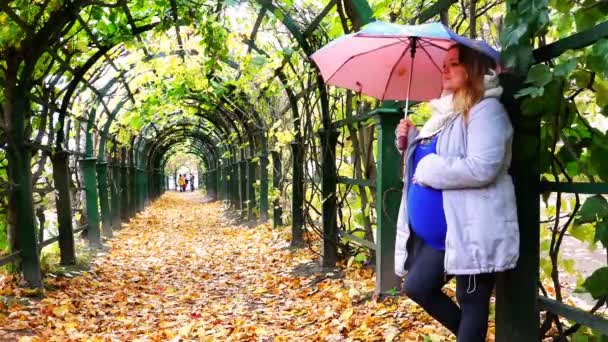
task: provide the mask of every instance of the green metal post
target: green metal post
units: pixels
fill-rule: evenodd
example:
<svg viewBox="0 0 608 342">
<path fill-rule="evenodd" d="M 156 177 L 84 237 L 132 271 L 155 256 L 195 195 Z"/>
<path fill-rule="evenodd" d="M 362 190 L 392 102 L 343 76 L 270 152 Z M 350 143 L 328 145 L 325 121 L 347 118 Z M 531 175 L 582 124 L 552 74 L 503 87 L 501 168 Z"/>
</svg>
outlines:
<svg viewBox="0 0 608 342">
<path fill-rule="evenodd" d="M 154 171 L 152 170 L 145 170 L 144 173 L 144 188 L 145 206 L 147 206 L 151 203 L 153 194 L 154 178 Z"/>
<path fill-rule="evenodd" d="M 16 229 L 16 251 L 20 251 L 21 261 L 21 267 L 25 280 L 33 287 L 42 287 L 39 258 L 36 240 L 35 216 L 34 212 L 31 165 L 32 153 L 29 147 L 24 144 L 26 142 L 24 113 L 29 113 L 29 101 L 27 101 L 28 93 L 23 93 L 16 87 L 6 87 L 4 94 L 4 111 L 2 115 L 8 115 L 7 121 L 3 122 L 3 128 L 7 145 L 6 151 L 8 163 L 7 168 L 8 178 L 11 183 L 8 204 L 11 217 Z M 12 75 L 16 77 L 16 71 L 9 66 L 4 72 L 5 77 L 8 69 Z"/>
<path fill-rule="evenodd" d="M 540 341 L 540 322 L 538 302 L 538 290 L 540 263 L 539 259 L 540 247 L 540 203 L 539 199 L 540 189 L 539 183 L 540 157 L 540 116 L 526 116 L 521 113 L 520 103 L 514 99 L 514 94 L 521 88 L 522 80 L 505 73 L 500 80 L 505 92 L 502 99 L 514 125 L 513 157 L 510 172 L 512 176 L 515 188 L 520 234 L 520 254 L 516 270 L 498 273 L 496 287 L 496 342 L 519 341 Z"/>
<path fill-rule="evenodd" d="M 394 252 L 396 233 L 396 223 L 398 215 L 401 196 L 402 182 L 399 177 L 400 155 L 395 146 L 395 130 L 402 116 L 403 111 L 399 108 L 379 108 L 376 113 L 375 118 L 378 135 L 377 148 L 378 159 L 377 163 L 376 196 L 377 225 L 376 236 L 376 292 L 381 293 L 386 293 L 393 289 L 399 289 L 399 279 L 394 272 Z"/>
<path fill-rule="evenodd" d="M 163 179 L 160 174 L 158 170 L 154 170 L 152 174 L 153 175 L 152 180 L 153 178 L 152 188 L 151 200 L 156 200 L 160 194 L 161 190 L 162 192 L 162 187 Z"/>
<path fill-rule="evenodd" d="M 96 172 L 96 164 L 97 158 L 92 157 L 88 157 L 81 160 L 83 166 L 85 187 L 87 220 L 88 220 L 87 237 L 91 246 L 95 248 L 101 248 L 101 239 L 99 223 L 100 219 L 99 215 L 98 200 L 98 192 Z"/>
<path fill-rule="evenodd" d="M 141 210 L 143 211 L 145 208 L 149 203 L 149 193 L 150 175 L 150 171 L 146 170 L 147 169 L 143 169 L 141 170 L 142 194 L 141 192 L 142 199 L 142 203 Z"/>
<path fill-rule="evenodd" d="M 303 238 L 304 215 L 303 211 L 304 195 L 304 176 L 303 171 L 304 147 L 302 142 L 291 142 L 292 156 L 293 177 L 292 186 L 292 234 L 291 247 L 302 247 L 304 243 Z"/>
<path fill-rule="evenodd" d="M 255 187 L 254 187 L 256 180 L 256 173 L 255 175 L 256 167 L 256 163 L 252 158 L 248 159 L 247 196 L 248 200 L 247 207 L 247 220 L 252 224 L 256 219 L 254 209 L 255 211 L 256 204 Z"/>
<path fill-rule="evenodd" d="M 16 153 L 12 148 L 7 149 L 8 165 L 8 172 L 9 180 L 14 183 L 11 193 L 9 204 L 17 208 L 13 211 L 18 215 L 15 218 L 17 226 L 16 249 L 20 251 L 21 261 L 21 267 L 25 278 L 32 287 L 39 287 L 42 285 L 41 280 L 40 267 L 36 239 L 36 226 L 34 220 L 34 210 L 32 198 L 31 156 L 31 151 L 29 147 L 21 146 Z M 21 217 L 26 214 L 31 215 L 27 217 Z"/>
<path fill-rule="evenodd" d="M 150 171 L 146 170 L 147 169 L 142 169 L 141 171 L 142 191 L 141 195 L 142 197 L 142 208 L 141 206 L 142 212 L 149 203 L 150 197 L 149 191 L 150 183 Z"/>
<path fill-rule="evenodd" d="M 233 199 L 234 203 L 233 207 L 237 212 L 240 208 L 240 202 L 241 204 L 240 195 L 240 179 L 239 175 L 240 171 L 240 162 L 236 160 L 233 164 Z"/>
<path fill-rule="evenodd" d="M 214 200 L 214 201 L 218 201 L 219 199 L 218 176 L 219 172 L 219 170 L 217 166 L 213 171 L 211 175 L 211 179 L 210 179 L 212 190 L 213 188 Z"/>
<path fill-rule="evenodd" d="M 204 182 L 204 186 L 206 195 L 206 197 L 211 198 L 212 198 L 210 188 L 210 178 L 211 172 L 207 171 L 209 172 L 206 172 L 202 175 L 200 176 L 202 181 Z"/>
<path fill-rule="evenodd" d="M 220 195 L 220 199 L 222 202 L 226 199 L 225 192 L 225 167 L 223 164 L 219 169 L 219 181 Z"/>
<path fill-rule="evenodd" d="M 69 167 L 68 163 L 70 154 L 66 151 L 58 151 L 51 156 L 53 168 L 53 178 L 56 191 L 56 204 L 58 227 L 60 254 L 61 265 L 74 265 L 76 261 L 74 242 L 72 219 L 72 209 L 69 185 L 70 182 Z"/>
<path fill-rule="evenodd" d="M 146 178 L 145 171 L 139 168 L 136 169 L 137 173 L 138 195 L 138 204 L 137 211 L 140 212 L 144 210 L 145 206 L 145 183 Z"/>
<path fill-rule="evenodd" d="M 120 217 L 121 215 L 120 211 L 121 197 L 120 187 L 121 177 L 121 169 L 119 164 L 115 161 L 116 162 L 112 163 L 111 170 L 112 174 L 111 175 L 110 187 L 111 197 L 111 224 L 113 229 L 119 229 L 121 225 Z"/>
<path fill-rule="evenodd" d="M 143 185 L 141 171 L 138 167 L 135 168 L 136 186 L 136 199 L 137 197 L 136 206 L 136 213 L 140 212 L 142 210 L 143 206 L 143 202 L 142 193 L 143 193 L 142 189 Z"/>
<path fill-rule="evenodd" d="M 246 219 L 247 213 L 247 176 L 248 178 L 247 171 L 247 164 L 246 160 L 242 159 L 239 163 L 239 189 L 240 187 L 239 196 L 240 199 L 239 204 L 239 210 L 241 214 L 241 219 Z"/>
<path fill-rule="evenodd" d="M 207 173 L 206 177 L 207 189 L 207 194 L 210 198 L 213 201 L 217 200 L 217 194 L 215 190 L 215 174 L 216 174 L 215 170 L 212 170 Z"/>
<path fill-rule="evenodd" d="M 265 133 L 262 133 L 261 136 L 262 136 L 260 161 L 260 220 L 262 223 L 268 221 L 268 208 L 269 204 L 268 199 L 268 156 L 267 139 Z"/>
<path fill-rule="evenodd" d="M 238 164 L 239 163 L 235 162 L 230 165 L 231 180 L 230 178 L 231 200 L 231 208 L 236 209 L 238 208 L 239 204 L 239 193 L 238 170 Z"/>
<path fill-rule="evenodd" d="M 219 162 L 215 172 L 215 186 L 217 197 L 217 199 L 221 201 L 221 167 Z"/>
<path fill-rule="evenodd" d="M 139 193 L 139 186 L 140 186 L 137 167 L 133 165 L 132 171 L 131 169 L 133 182 L 132 184 L 133 190 L 132 188 L 133 194 L 133 203 L 134 207 L 132 208 L 133 212 L 133 216 L 135 216 L 138 211 L 140 198 Z"/>
<path fill-rule="evenodd" d="M 227 162 L 224 168 L 224 195 L 224 200 L 229 207 L 230 203 L 230 168 Z"/>
<path fill-rule="evenodd" d="M 364 25 L 369 23 L 374 20 L 373 15 L 373 11 L 370 6 L 367 0 L 351 0 L 350 2 L 355 12 L 355 17 L 351 19 L 356 30 L 358 30 Z"/>
<path fill-rule="evenodd" d="M 144 173 L 144 196 L 145 200 L 144 202 L 145 206 L 147 206 L 151 203 L 153 194 L 154 178 L 154 171 L 152 170 L 145 170 Z"/>
<path fill-rule="evenodd" d="M 335 160 L 336 145 L 339 134 L 337 131 L 323 131 L 320 133 L 322 142 L 321 144 L 322 150 L 321 156 L 322 160 L 322 213 L 323 235 L 323 248 L 322 267 L 335 267 L 338 258 L 337 249 L 337 242 L 338 238 L 337 223 L 336 187 L 337 175 Z"/>
<path fill-rule="evenodd" d="M 120 180 L 120 188 L 119 190 L 121 194 L 120 199 L 121 221 L 127 222 L 130 216 L 130 204 L 131 198 L 130 200 L 129 181 L 129 169 L 127 165 L 123 162 L 120 168 L 121 175 Z"/>
<path fill-rule="evenodd" d="M 218 199 L 219 201 L 223 201 L 223 167 L 220 165 L 218 165 L 217 172 L 217 176 L 216 174 L 217 179 L 217 183 L 218 195 Z"/>
<path fill-rule="evenodd" d="M 136 169 L 133 165 L 129 165 L 129 170 L 129 217 L 135 216 L 137 209 L 137 187 L 136 183 L 137 179 L 136 174 Z"/>
<path fill-rule="evenodd" d="M 120 214 L 122 222 L 127 222 L 129 218 L 129 193 L 128 188 L 129 190 L 128 177 L 128 167 L 121 165 L 120 189 L 121 194 L 120 199 L 121 200 L 120 205 Z"/>
<path fill-rule="evenodd" d="M 273 151 L 271 152 L 273 164 L 273 172 L 272 170 L 273 178 L 273 188 L 278 190 L 281 186 L 282 166 L 280 157 L 280 153 L 277 151 Z M 279 196 L 273 200 L 273 229 L 283 225 L 282 218 L 282 212 L 283 214 Z"/>
<path fill-rule="evenodd" d="M 233 204 L 233 192 L 232 185 L 233 179 L 232 170 L 232 166 L 233 165 L 229 164 L 226 166 L 227 182 L 227 195 L 228 207 L 231 208 Z"/>
<path fill-rule="evenodd" d="M 107 177 L 108 163 L 103 161 L 97 163 L 97 181 L 101 214 L 102 232 L 104 237 L 109 238 L 113 237 L 111 226 L 111 221 L 109 204 L 108 191 L 108 181 Z"/>
<path fill-rule="evenodd" d="M 216 181 L 217 193 L 217 197 L 218 201 L 222 201 L 222 177 L 222 170 L 220 165 L 219 164 L 216 170 Z"/>
</svg>

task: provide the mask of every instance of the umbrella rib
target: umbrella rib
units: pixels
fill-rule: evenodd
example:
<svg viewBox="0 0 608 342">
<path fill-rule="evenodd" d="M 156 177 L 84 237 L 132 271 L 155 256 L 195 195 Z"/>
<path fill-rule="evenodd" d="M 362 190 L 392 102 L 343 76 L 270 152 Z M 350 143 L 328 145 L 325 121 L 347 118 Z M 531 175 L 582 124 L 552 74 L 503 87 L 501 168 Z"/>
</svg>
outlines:
<svg viewBox="0 0 608 342">
<path fill-rule="evenodd" d="M 419 40 L 428 44 L 435 47 L 445 51 L 449 50 L 445 48 L 437 44 L 436 44 L 429 40 L 425 38 L 419 38 Z M 451 41 L 453 40 L 445 39 L 441 39 L 447 41 Z M 421 44 L 420 46 L 422 46 Z"/>
<path fill-rule="evenodd" d="M 390 73 L 383 93 L 382 92 L 382 97 L 381 101 L 384 101 L 385 96 L 388 88 L 390 84 L 391 78 L 392 80 L 393 73 L 399 62 L 403 57 L 408 50 L 410 50 L 411 46 L 411 41 L 406 48 L 404 50 L 401 55 L 397 60 L 397 61 L 393 66 Z M 410 70 L 410 75 L 413 71 L 414 70 Z"/>
<path fill-rule="evenodd" d="M 420 47 L 425 53 L 428 57 L 429 59 L 432 63 L 437 69 L 441 74 L 442 72 L 442 70 L 438 65 L 433 58 L 426 49 L 425 46 L 421 45 L 420 46 Z"/>
<path fill-rule="evenodd" d="M 328 83 L 338 72 L 343 67 L 354 58 L 364 55 L 368 53 L 371 53 L 384 48 L 403 43 L 403 41 L 399 40 L 400 41 L 381 46 L 371 50 L 359 53 L 349 57 L 346 61 L 339 66 L 325 82 Z"/>
</svg>

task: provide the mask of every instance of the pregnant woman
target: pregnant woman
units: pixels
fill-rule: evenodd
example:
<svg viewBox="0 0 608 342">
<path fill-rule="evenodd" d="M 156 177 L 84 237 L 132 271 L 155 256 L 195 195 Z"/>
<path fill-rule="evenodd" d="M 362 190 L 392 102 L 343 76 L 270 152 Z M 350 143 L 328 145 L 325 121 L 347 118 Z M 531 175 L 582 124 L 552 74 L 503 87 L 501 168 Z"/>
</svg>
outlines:
<svg viewBox="0 0 608 342">
<path fill-rule="evenodd" d="M 395 270 L 397 275 L 405 277 L 405 293 L 454 334 L 459 342 L 484 342 L 487 331 L 490 299 L 494 285 L 496 273 L 515 268 L 519 254 L 519 233 L 513 184 L 508 171 L 510 163 L 513 130 L 506 112 L 499 100 L 502 90 L 498 83 L 495 61 L 473 49 L 460 45 L 455 45 L 449 50 L 443 66 L 443 93 L 441 98 L 431 101 L 432 115 L 419 132 L 409 120 L 402 120 L 397 129 L 398 148 L 405 158 L 404 187 L 399 216 L 395 253 Z M 442 287 L 454 276 L 456 277 L 456 296 L 458 305 L 442 291 Z"/>
</svg>

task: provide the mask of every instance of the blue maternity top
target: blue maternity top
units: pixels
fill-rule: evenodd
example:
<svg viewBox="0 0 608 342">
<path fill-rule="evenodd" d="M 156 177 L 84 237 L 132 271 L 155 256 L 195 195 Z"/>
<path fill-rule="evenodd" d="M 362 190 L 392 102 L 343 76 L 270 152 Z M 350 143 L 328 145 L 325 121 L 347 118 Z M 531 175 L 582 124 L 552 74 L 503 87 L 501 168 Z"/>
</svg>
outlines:
<svg viewBox="0 0 608 342">
<path fill-rule="evenodd" d="M 410 178 L 408 193 L 408 210 L 410 226 L 414 231 L 423 241 L 436 250 L 445 250 L 445 242 L 447 230 L 447 225 L 443 205 L 442 191 L 425 186 L 413 183 Z M 424 139 L 417 144 L 413 157 L 413 173 L 414 175 L 419 161 L 429 154 L 436 153 L 437 142 L 438 138 L 436 136 L 429 139 Z"/>
</svg>

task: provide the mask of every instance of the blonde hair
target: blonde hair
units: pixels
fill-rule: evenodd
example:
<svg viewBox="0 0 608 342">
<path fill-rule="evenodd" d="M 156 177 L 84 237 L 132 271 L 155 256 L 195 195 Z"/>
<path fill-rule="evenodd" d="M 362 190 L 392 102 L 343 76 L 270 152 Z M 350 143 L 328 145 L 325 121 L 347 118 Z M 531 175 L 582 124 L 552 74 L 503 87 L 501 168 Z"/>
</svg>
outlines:
<svg viewBox="0 0 608 342">
<path fill-rule="evenodd" d="M 456 44 L 449 48 L 458 48 L 458 61 L 464 66 L 466 73 L 466 78 L 465 85 L 454 93 L 453 103 L 455 111 L 461 111 L 466 121 L 472 107 L 482 99 L 485 92 L 484 77 L 492 69 L 496 69 L 496 61 L 489 57 L 475 50 L 460 44 Z"/>
</svg>

